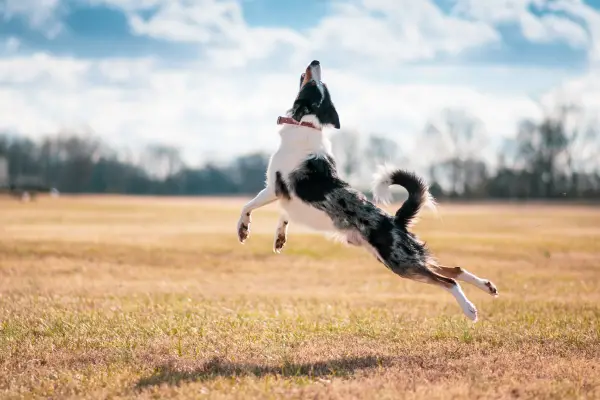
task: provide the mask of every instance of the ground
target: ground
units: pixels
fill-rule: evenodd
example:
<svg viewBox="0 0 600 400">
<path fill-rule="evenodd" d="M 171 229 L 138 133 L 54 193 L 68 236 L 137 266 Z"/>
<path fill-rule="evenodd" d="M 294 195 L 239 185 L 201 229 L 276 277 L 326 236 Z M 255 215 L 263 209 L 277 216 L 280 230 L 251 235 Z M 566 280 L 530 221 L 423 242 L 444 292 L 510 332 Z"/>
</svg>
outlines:
<svg viewBox="0 0 600 400">
<path fill-rule="evenodd" d="M 243 199 L 177 199 L 106 197 L 64 197 L 25 203 L 0 198 L 0 397 L 87 398 L 341 398 L 345 399 L 548 398 L 600 398 L 600 207 L 549 205 L 441 205 L 438 216 L 426 210 L 415 229 L 445 265 L 461 266 L 496 283 L 501 296 L 495 299 L 472 286 L 463 285 L 466 295 L 479 307 L 479 323 L 468 322 L 449 293 L 395 276 L 363 250 L 343 246 L 307 232 L 292 221 L 287 245 L 279 256 L 271 251 L 277 219 L 276 205 L 254 212 L 251 236 L 244 246 L 237 242 L 236 225 Z"/>
</svg>

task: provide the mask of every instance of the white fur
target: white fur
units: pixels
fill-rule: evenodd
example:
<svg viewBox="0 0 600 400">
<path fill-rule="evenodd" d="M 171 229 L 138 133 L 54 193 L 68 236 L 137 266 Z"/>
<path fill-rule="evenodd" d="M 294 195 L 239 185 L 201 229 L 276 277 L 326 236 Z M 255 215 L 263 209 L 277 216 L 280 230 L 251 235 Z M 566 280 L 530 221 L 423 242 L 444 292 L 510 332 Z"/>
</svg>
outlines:
<svg viewBox="0 0 600 400">
<path fill-rule="evenodd" d="M 317 118 L 313 114 L 302 117 L 301 122 L 310 122 L 320 129 L 297 125 L 283 125 L 279 131 L 281 142 L 279 149 L 272 156 L 267 172 L 267 185 L 275 183 L 275 172 L 279 171 L 283 176 L 287 176 L 301 164 L 308 157 L 314 154 L 323 156 L 328 155 L 332 156 L 331 143 L 325 135 Z M 332 221 L 325 213 L 307 204 L 296 198 L 292 197 L 290 201 L 280 201 L 281 205 L 291 220 L 318 231 L 331 232 L 335 231 Z"/>
<path fill-rule="evenodd" d="M 463 292 L 459 284 L 458 283 L 450 289 L 449 288 L 450 293 L 454 296 L 466 316 L 474 322 L 476 322 L 478 318 L 478 313 L 476 308 L 468 299 Z"/>
<path fill-rule="evenodd" d="M 250 218 L 247 214 L 258 208 L 271 203 L 277 200 L 275 190 L 276 172 L 279 171 L 283 176 L 287 176 L 294 170 L 308 157 L 314 154 L 319 155 L 328 155 L 332 156 L 331 143 L 325 135 L 317 118 L 313 115 L 307 115 L 302 118 L 301 122 L 310 122 L 320 129 L 297 125 L 285 124 L 278 130 L 281 140 L 280 147 L 271 157 L 267 171 L 266 186 L 256 197 L 244 206 L 238 225 L 238 231 L 242 224 L 249 226 Z M 288 201 L 280 201 L 280 205 L 291 220 L 315 230 L 332 233 L 336 231 L 331 219 L 323 212 L 295 198 Z"/>
<path fill-rule="evenodd" d="M 386 205 L 390 203 L 392 199 L 392 194 L 390 188 L 392 182 L 390 176 L 394 169 L 390 164 L 385 164 L 378 166 L 377 171 L 373 175 L 372 191 L 374 198 L 378 203 Z"/>
<path fill-rule="evenodd" d="M 498 295 L 497 290 L 495 286 L 491 281 L 484 279 L 480 278 L 468 271 L 461 267 L 461 272 L 456 278 L 456 279 L 473 285 L 477 287 L 485 292 L 490 294 L 495 297 L 499 296 Z"/>
</svg>

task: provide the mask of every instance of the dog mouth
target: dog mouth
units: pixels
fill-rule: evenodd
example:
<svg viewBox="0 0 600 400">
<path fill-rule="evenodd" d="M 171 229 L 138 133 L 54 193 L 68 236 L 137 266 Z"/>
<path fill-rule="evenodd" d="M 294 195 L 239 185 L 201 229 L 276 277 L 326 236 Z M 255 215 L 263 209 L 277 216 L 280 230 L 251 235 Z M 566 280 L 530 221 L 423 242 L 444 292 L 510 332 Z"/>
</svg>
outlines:
<svg viewBox="0 0 600 400">
<path fill-rule="evenodd" d="M 311 82 L 316 82 L 314 83 L 320 84 L 321 80 L 321 66 L 319 61 L 313 60 L 306 69 L 304 74 L 302 74 L 303 79 L 301 86 L 302 87 L 306 85 Z"/>
<path fill-rule="evenodd" d="M 312 80 L 318 83 L 321 82 L 321 66 L 319 61 L 315 60 L 311 62 L 307 68 L 307 74 L 310 70 L 310 75 Z"/>
<path fill-rule="evenodd" d="M 320 124 L 330 125 L 340 130 L 339 116 L 331 100 L 327 86 L 322 80 L 322 74 L 321 63 L 317 60 L 313 60 L 305 69 L 300 76 L 300 81 L 299 90 L 293 105 L 292 109 L 288 110 L 290 116 L 298 122 L 305 116 L 310 114 L 316 116 Z"/>
</svg>

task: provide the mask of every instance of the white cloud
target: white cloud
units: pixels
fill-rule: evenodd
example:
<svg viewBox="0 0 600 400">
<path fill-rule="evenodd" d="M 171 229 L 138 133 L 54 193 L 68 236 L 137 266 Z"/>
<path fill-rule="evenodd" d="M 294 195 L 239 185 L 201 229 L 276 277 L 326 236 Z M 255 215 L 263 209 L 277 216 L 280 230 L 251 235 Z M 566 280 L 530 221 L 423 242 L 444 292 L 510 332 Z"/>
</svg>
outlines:
<svg viewBox="0 0 600 400">
<path fill-rule="evenodd" d="M 585 48 L 589 43 L 589 35 L 585 28 L 579 23 L 571 19 L 569 15 L 548 13 L 556 10 L 557 3 L 552 1 L 544 0 L 457 0 L 453 11 L 454 15 L 464 15 L 480 21 L 496 25 L 511 23 L 519 25 L 523 35 L 527 40 L 537 43 L 545 43 L 561 41 L 566 43 L 575 48 Z M 572 7 L 595 11 L 590 7 L 577 0 L 564 0 L 564 3 Z M 544 12 L 536 14 L 533 9 Z"/>
<path fill-rule="evenodd" d="M 353 65 L 364 63 L 367 56 L 370 64 L 379 64 L 387 67 L 413 61 L 430 60 L 440 55 L 455 56 L 465 51 L 501 42 L 496 26 L 507 23 L 518 23 L 525 39 L 537 43 L 564 42 L 575 48 L 593 47 L 588 30 L 595 29 L 590 22 L 586 27 L 571 17 L 585 13 L 598 14 L 595 10 L 577 0 L 550 1 L 546 0 L 456 0 L 452 13 L 446 14 L 431 0 L 349 0 L 332 2 L 332 12 L 318 20 L 307 31 L 296 31 L 287 28 L 251 27 L 244 20 L 240 1 L 234 0 L 80 0 L 110 5 L 121 9 L 127 14 L 133 33 L 160 39 L 201 44 L 214 63 L 223 67 L 244 67 L 254 60 L 274 58 L 294 66 L 308 58 L 335 58 L 338 62 Z M 568 11 L 569 15 L 554 12 L 562 1 L 566 4 L 558 11 Z M 543 16 L 532 12 L 532 7 L 544 11 Z"/>
<path fill-rule="evenodd" d="M 574 47 L 583 47 L 589 44 L 588 30 L 597 30 L 590 21 L 586 28 L 569 16 L 587 18 L 597 12 L 579 0 L 456 0 L 452 13 L 446 14 L 431 0 L 338 0 L 332 3 L 332 12 L 320 19 L 310 29 L 301 32 L 286 28 L 249 27 L 243 17 L 241 0 L 75 0 L 81 3 L 108 6 L 120 9 L 126 14 L 133 33 L 158 39 L 202 45 L 214 62 L 222 66 L 238 67 L 245 66 L 250 62 L 276 56 L 280 59 L 288 58 L 292 64 L 313 54 L 323 57 L 328 55 L 352 63 L 364 62 L 360 57 L 369 57 L 370 63 L 396 64 L 409 61 L 428 60 L 443 54 L 456 55 L 464 51 L 499 42 L 501 38 L 495 26 L 504 23 L 519 23 L 525 39 L 535 42 L 563 41 Z M 61 28 L 59 17 L 65 6 L 65 0 L 4 0 L 5 4 L 0 6 L 0 13 L 8 19 L 18 15 L 26 18 L 32 27 L 56 36 Z M 531 8 L 543 10 L 545 15 L 536 15 Z M 547 14 L 558 10 L 564 13 Z M 289 51 L 280 51 L 285 46 Z"/>
<path fill-rule="evenodd" d="M 373 62 L 399 62 L 430 59 L 439 54 L 455 55 L 467 49 L 498 41 L 499 37 L 495 30 L 486 24 L 446 15 L 430 0 L 416 2 L 411 0 L 370 0 L 341 2 L 335 3 L 334 12 L 322 19 L 305 33 L 283 28 L 249 27 L 244 20 L 240 3 L 234 0 L 217 1 L 213 0 L 151 0 L 138 4 L 130 0 L 92 0 L 122 8 L 128 15 L 132 29 L 136 34 L 174 41 L 202 44 L 209 47 L 209 53 L 220 64 L 229 63 L 233 66 L 243 66 L 250 60 L 267 58 L 276 53 L 280 45 L 292 47 L 293 61 L 317 53 L 326 54 L 339 53 L 351 58 L 357 55 L 374 57 Z M 149 18 L 142 15 L 149 9 L 153 10 Z"/>
<path fill-rule="evenodd" d="M 496 31 L 486 24 L 446 15 L 432 1 L 392 0 L 362 0 L 364 1 L 339 4 L 334 14 L 326 17 L 310 32 L 311 43 L 315 44 L 316 50 L 326 53 L 330 51 L 343 54 L 349 57 L 355 56 L 362 63 L 382 61 L 389 63 L 431 59 L 440 54 L 456 55 L 462 51 L 498 41 L 499 37 Z"/>
<path fill-rule="evenodd" d="M 294 61 L 310 53 L 331 54 L 353 61 L 359 56 L 371 57 L 371 62 L 395 63 L 431 59 L 440 54 L 456 55 L 464 51 L 501 41 L 495 26 L 505 23 L 515 23 L 519 25 L 525 38 L 536 43 L 563 41 L 574 47 L 583 47 L 589 44 L 589 36 L 598 30 L 598 12 L 580 0 L 456 0 L 451 14 L 446 14 L 431 0 L 339 0 L 332 3 L 333 13 L 325 16 L 306 32 L 299 32 L 285 28 L 249 27 L 244 20 L 240 0 L 75 0 L 81 3 L 114 7 L 126 13 L 133 33 L 171 41 L 203 44 L 218 63 L 230 62 L 232 66 L 242 66 L 251 60 L 269 58 L 281 45 L 293 47 L 285 56 L 292 56 Z M 60 17 L 66 6 L 66 0 L 4 0 L 0 5 L 0 15 L 7 19 L 19 16 L 25 18 L 32 28 L 40 30 L 53 37 L 61 31 Z M 572 17 L 583 18 L 588 26 L 583 26 Z M 543 11 L 543 16 L 533 12 L 532 8 Z M 596 53 L 600 53 L 596 39 Z"/>
<path fill-rule="evenodd" d="M 533 42 L 544 43 L 549 43 L 559 41 L 563 41 L 575 48 L 583 48 L 587 47 L 589 40 L 587 32 L 578 24 L 570 20 L 552 15 L 537 17 L 525 12 L 520 18 L 523 34 L 527 39 Z"/>
<path fill-rule="evenodd" d="M 162 68 L 154 60 L 130 60 L 90 61 L 56 57 L 45 54 L 38 54 L 31 56 L 0 58 L 0 108 L 10 111 L 0 113 L 0 130 L 10 130 L 37 136 L 57 131 L 59 128 L 88 124 L 111 143 L 138 143 L 152 141 L 166 142 L 197 150 L 202 149 L 236 152 L 271 144 L 276 137 L 274 121 L 279 114 L 284 112 L 297 85 L 296 73 L 292 76 L 265 74 L 254 77 L 250 74 L 236 79 L 234 73 L 226 77 L 217 70 L 210 70 L 199 64 L 188 65 L 184 68 Z"/>
<path fill-rule="evenodd" d="M 163 2 L 157 5 L 157 10 L 153 11 L 153 15 L 147 19 L 134 11 L 130 11 L 129 19 L 132 29 L 135 34 L 181 42 L 209 43 L 218 38 L 229 35 L 230 30 L 236 30 L 243 22 L 240 5 L 234 1 L 218 2 L 211 0 L 202 0 L 190 1 L 183 0 Z"/>
<path fill-rule="evenodd" d="M 127 14 L 132 33 L 168 41 L 201 45 L 215 65 L 223 67 L 243 67 L 251 61 L 265 59 L 277 52 L 280 46 L 291 46 L 292 51 L 309 46 L 309 41 L 301 34 L 291 29 L 281 28 L 249 27 L 244 19 L 240 2 L 235 0 L 147 0 L 143 1 L 123 0 L 88 0 L 95 4 L 103 4 L 119 8 Z"/>
<path fill-rule="evenodd" d="M 196 163 L 203 153 L 210 150 L 230 154 L 259 149 L 272 149 L 278 144 L 276 118 L 289 108 L 296 94 L 298 70 L 277 74 L 255 71 L 240 76 L 236 71 L 208 69 L 206 65 L 192 64 L 183 67 L 166 67 L 151 59 L 96 61 L 54 57 L 44 54 L 30 56 L 12 57 L 0 60 L 0 106 L 10 112 L 0 114 L 0 128 L 23 132 L 36 136 L 53 132 L 61 128 L 87 124 L 111 143 L 141 143 L 151 141 L 165 142 L 182 147 L 188 160 Z M 431 115 L 449 105 L 467 108 L 484 120 L 492 134 L 503 135 L 512 133 L 516 121 L 535 112 L 535 104 L 524 95 L 484 93 L 463 85 L 418 83 L 414 84 L 378 82 L 370 78 L 324 66 L 325 77 L 345 127 L 387 134 L 408 146 L 412 143 Z"/>
<path fill-rule="evenodd" d="M 117 144 L 139 144 L 150 141 L 166 142 L 183 148 L 188 161 L 197 162 L 208 151 L 230 154 L 258 149 L 273 149 L 278 143 L 276 118 L 290 107 L 297 90 L 298 74 L 311 59 L 320 57 L 324 66 L 324 78 L 330 88 L 344 128 L 357 128 L 366 133 L 376 132 L 398 139 L 404 150 L 413 143 L 428 119 L 445 107 L 462 107 L 483 120 L 491 136 L 511 136 L 519 119 L 538 115 L 539 109 L 530 97 L 565 77 L 564 71 L 532 68 L 436 65 L 427 67 L 411 66 L 405 62 L 431 59 L 440 54 L 454 54 L 496 43 L 500 40 L 494 26 L 500 21 L 519 21 L 527 37 L 534 41 L 564 40 L 574 46 L 595 46 L 598 41 L 590 24 L 597 16 L 583 5 L 574 6 L 568 1 L 554 4 L 588 22 L 586 30 L 564 18 L 552 15 L 538 17 L 528 12 L 525 6 L 529 1 L 504 1 L 492 7 L 494 0 L 487 2 L 461 0 L 455 15 L 445 15 L 432 1 L 396 0 L 366 0 L 338 4 L 331 15 L 326 16 L 305 32 L 284 28 L 251 27 L 244 20 L 238 3 L 234 1 L 150 0 L 81 0 L 118 7 L 125 11 L 135 33 L 168 40 L 196 43 L 206 49 L 209 58 L 167 67 L 157 59 L 88 60 L 44 54 L 20 55 L 14 51 L 0 59 L 0 110 L 0 130 L 7 129 L 35 136 L 54 132 L 63 127 L 89 125 L 109 142 Z M 272 68 L 256 68 L 253 60 L 276 60 Z M 46 21 L 55 21 L 56 5 L 45 9 Z M 581 83 L 571 82 L 572 90 L 584 92 L 590 78 Z M 589 101 L 600 98 L 598 87 L 586 95 Z M 376 70 L 379 74 L 365 74 L 364 70 Z M 41 22 L 42 17 L 26 17 Z"/>
<path fill-rule="evenodd" d="M 56 57 L 43 53 L 39 53 L 32 56 L 12 56 L 0 60 L 0 84 L 18 84 L 37 85 L 44 86 L 49 79 L 54 84 L 70 87 L 75 83 L 81 81 L 82 77 L 90 69 L 90 62 L 68 57 Z"/>
<path fill-rule="evenodd" d="M 16 17 L 21 17 L 25 19 L 31 28 L 42 31 L 47 37 L 55 37 L 61 31 L 62 27 L 59 18 L 61 10 L 61 4 L 60 0 L 3 0 L 0 4 L 0 16 L 3 16 L 6 21 Z"/>
<path fill-rule="evenodd" d="M 590 60 L 594 65 L 596 67 L 600 66 L 600 12 L 579 0 L 557 0 L 548 6 L 553 10 L 566 13 L 583 21 L 590 37 L 591 42 L 589 48 Z"/>
<path fill-rule="evenodd" d="M 596 117 L 600 114 L 600 70 L 592 68 L 589 72 L 583 75 L 566 81 L 554 88 L 545 95 L 542 100 L 549 105 L 558 101 L 576 104 L 582 104 L 586 106 L 587 113 L 592 114 Z"/>
<path fill-rule="evenodd" d="M 540 7 L 546 3 L 546 0 L 488 0 L 484 1 L 474 0 L 456 0 L 453 12 L 460 14 L 468 15 L 479 20 L 486 21 L 490 21 L 495 23 L 517 21 L 523 13 L 530 13 L 529 6 Z"/>
</svg>

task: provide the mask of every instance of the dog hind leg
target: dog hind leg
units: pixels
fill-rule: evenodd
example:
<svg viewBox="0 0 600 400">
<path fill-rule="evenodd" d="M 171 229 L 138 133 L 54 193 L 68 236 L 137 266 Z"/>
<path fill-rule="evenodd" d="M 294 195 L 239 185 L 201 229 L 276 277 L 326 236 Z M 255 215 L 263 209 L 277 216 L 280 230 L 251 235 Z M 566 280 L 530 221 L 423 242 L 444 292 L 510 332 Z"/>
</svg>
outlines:
<svg viewBox="0 0 600 400">
<path fill-rule="evenodd" d="M 498 291 L 496 287 L 490 280 L 479 278 L 479 277 L 460 267 L 450 267 L 434 265 L 430 265 L 430 268 L 439 274 L 449 278 L 451 278 L 471 284 L 477 287 L 487 293 L 495 297 L 498 296 Z"/>
<path fill-rule="evenodd" d="M 347 244 L 359 247 L 363 245 L 364 241 L 361 235 L 358 231 L 354 230 L 351 230 L 345 234 L 345 239 Z"/>
<path fill-rule="evenodd" d="M 429 284 L 435 285 L 449 291 L 457 301 L 463 312 L 468 318 L 474 322 L 476 322 L 478 317 L 478 313 L 476 308 L 468 299 L 464 293 L 460 285 L 453 279 L 434 272 L 423 266 L 416 267 L 412 266 L 407 268 L 389 268 L 394 272 L 402 277 Z"/>
</svg>

